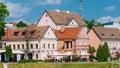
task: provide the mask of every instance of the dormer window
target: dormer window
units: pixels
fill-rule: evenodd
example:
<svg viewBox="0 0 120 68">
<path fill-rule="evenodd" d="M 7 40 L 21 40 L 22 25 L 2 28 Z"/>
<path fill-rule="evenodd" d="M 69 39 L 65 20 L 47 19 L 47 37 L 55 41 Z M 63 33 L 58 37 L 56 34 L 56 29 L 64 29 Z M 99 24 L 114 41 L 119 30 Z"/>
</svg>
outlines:
<svg viewBox="0 0 120 68">
<path fill-rule="evenodd" d="M 34 34 L 36 30 L 32 30 L 34 31 L 30 31 L 30 35 L 33 35 Z"/>
<path fill-rule="evenodd" d="M 114 34 L 111 34 L 111 36 L 114 36 Z"/>
<path fill-rule="evenodd" d="M 22 32 L 22 35 L 25 35 L 26 33 L 26 31 Z"/>
<path fill-rule="evenodd" d="M 104 34 L 100 34 L 103 36 L 104 36 Z"/>
<path fill-rule="evenodd" d="M 14 36 L 17 36 L 19 32 L 19 31 L 15 32 L 14 31 Z"/>
</svg>

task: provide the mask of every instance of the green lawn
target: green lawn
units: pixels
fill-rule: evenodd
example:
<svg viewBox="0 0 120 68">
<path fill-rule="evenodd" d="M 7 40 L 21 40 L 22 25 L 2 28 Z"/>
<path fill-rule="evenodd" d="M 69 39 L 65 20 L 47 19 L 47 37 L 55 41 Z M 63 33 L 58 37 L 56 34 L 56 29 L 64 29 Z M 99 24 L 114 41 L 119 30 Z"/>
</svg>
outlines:
<svg viewBox="0 0 120 68">
<path fill-rule="evenodd" d="M 0 62 L 0 68 L 3 68 L 3 64 L 4 63 Z"/>
<path fill-rule="evenodd" d="M 9 64 L 9 68 L 112 68 L 112 64 L 110 63 L 106 63 L 100 62 L 102 63 L 95 62 L 97 63 L 93 62 L 95 63 L 87 63 L 89 62 L 85 63 L 84 62 L 82 63 L 23 63 L 13 64 Z M 119 65 L 118 64 L 114 64 L 113 67 L 114 68 L 119 68 Z M 0 66 L 0 68 L 1 68 L 1 67 Z"/>
</svg>

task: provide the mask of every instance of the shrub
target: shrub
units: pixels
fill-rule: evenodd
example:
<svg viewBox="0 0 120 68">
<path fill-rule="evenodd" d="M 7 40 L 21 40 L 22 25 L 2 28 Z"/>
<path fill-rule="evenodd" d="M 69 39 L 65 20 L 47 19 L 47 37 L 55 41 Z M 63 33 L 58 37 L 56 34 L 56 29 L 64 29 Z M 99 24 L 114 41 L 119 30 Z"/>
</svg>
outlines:
<svg viewBox="0 0 120 68">
<path fill-rule="evenodd" d="M 39 61 L 35 60 L 30 60 L 32 59 L 27 60 L 23 59 L 24 60 L 20 60 L 19 63 L 37 63 Z"/>
</svg>

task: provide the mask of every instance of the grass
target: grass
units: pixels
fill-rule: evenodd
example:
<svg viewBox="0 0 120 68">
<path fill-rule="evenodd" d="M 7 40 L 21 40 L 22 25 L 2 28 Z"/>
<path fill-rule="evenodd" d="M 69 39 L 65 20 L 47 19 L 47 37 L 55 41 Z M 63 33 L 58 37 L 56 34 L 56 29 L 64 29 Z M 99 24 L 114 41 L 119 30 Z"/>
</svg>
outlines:
<svg viewBox="0 0 120 68">
<path fill-rule="evenodd" d="M 88 63 L 82 62 L 84 63 L 21 63 L 15 64 L 11 64 L 7 65 L 10 67 L 8 68 L 112 68 L 112 64 L 108 62 L 104 63 L 106 62 L 99 62 L 101 63 L 95 62 L 97 63 L 93 62 L 90 62 L 92 63 L 86 62 Z M 114 68 L 119 68 L 119 65 L 118 64 L 114 64 L 113 67 Z"/>
<path fill-rule="evenodd" d="M 0 62 L 0 68 L 3 68 L 3 64 L 4 63 Z"/>
</svg>

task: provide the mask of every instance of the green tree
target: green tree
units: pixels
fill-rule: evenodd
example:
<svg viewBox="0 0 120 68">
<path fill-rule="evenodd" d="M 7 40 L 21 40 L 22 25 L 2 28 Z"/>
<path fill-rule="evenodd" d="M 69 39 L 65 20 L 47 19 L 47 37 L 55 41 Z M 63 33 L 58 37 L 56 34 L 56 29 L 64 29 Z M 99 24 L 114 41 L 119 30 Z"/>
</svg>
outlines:
<svg viewBox="0 0 120 68">
<path fill-rule="evenodd" d="M 107 62 L 109 55 L 109 50 L 108 45 L 105 41 L 104 45 L 100 46 L 102 45 L 100 45 L 97 51 L 97 58 L 99 62 Z"/>
<path fill-rule="evenodd" d="M 95 48 L 89 45 L 89 53 L 93 55 L 94 53 L 95 52 L 96 52 Z"/>
<path fill-rule="evenodd" d="M 104 27 L 101 23 L 98 23 L 94 26 L 97 27 Z"/>
<path fill-rule="evenodd" d="M 12 58 L 12 51 L 11 47 L 7 46 L 6 47 L 6 53 L 5 51 L 6 57 L 11 58 Z"/>
<path fill-rule="evenodd" d="M 89 20 L 83 19 L 87 25 L 90 30 L 92 27 L 103 27 L 103 25 L 101 23 L 94 20 Z"/>
<path fill-rule="evenodd" d="M 89 49 L 90 57 L 89 55 L 90 60 L 96 59 L 95 58 L 94 53 L 96 52 L 95 48 L 89 45 Z"/>
<path fill-rule="evenodd" d="M 89 20 L 83 19 L 87 25 L 90 30 L 95 24 L 95 21 L 93 20 Z"/>
<path fill-rule="evenodd" d="M 105 42 L 103 46 L 103 48 L 104 52 L 103 50 L 104 56 L 104 61 L 107 61 L 110 54 L 109 53 L 109 48 L 107 43 Z"/>
<path fill-rule="evenodd" d="M 8 15 L 9 17 L 9 13 L 7 9 L 7 6 L 0 2 L 0 39 L 1 41 L 1 37 L 4 36 L 5 36 L 5 28 L 4 30 L 5 24 L 5 19 Z"/>
<path fill-rule="evenodd" d="M 97 55 L 97 59 L 100 63 L 102 54 L 101 51 L 101 46 L 100 44 L 97 50 L 97 53 L 96 57 Z"/>
<path fill-rule="evenodd" d="M 20 20 L 17 24 L 17 27 L 26 27 L 27 25 L 25 22 L 21 21 Z"/>
</svg>

